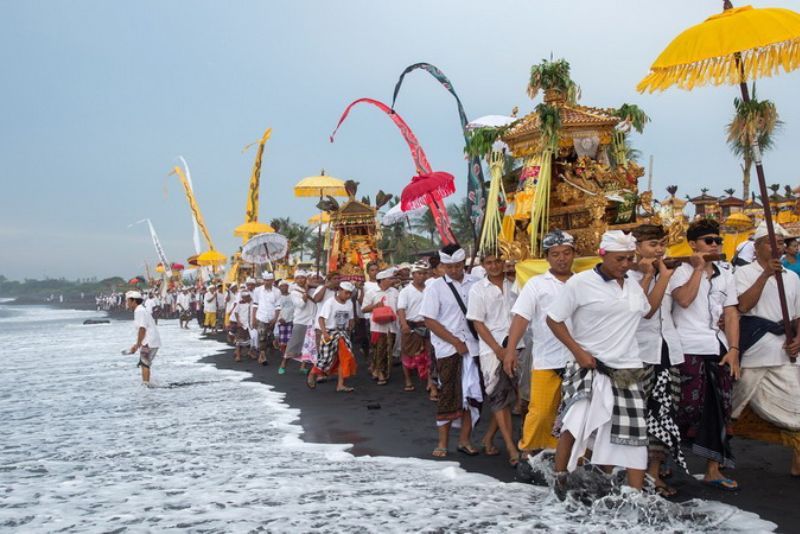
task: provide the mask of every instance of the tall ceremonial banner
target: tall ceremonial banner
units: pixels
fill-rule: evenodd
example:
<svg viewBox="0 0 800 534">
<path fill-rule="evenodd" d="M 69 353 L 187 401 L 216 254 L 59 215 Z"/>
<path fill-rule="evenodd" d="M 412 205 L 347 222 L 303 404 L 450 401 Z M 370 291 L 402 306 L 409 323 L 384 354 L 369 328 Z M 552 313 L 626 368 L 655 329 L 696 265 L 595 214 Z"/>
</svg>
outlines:
<svg viewBox="0 0 800 534">
<path fill-rule="evenodd" d="M 258 218 L 259 204 L 259 196 L 260 178 L 263 154 L 267 140 L 271 137 L 272 128 L 267 128 L 262 137 L 258 142 L 256 157 L 254 162 L 250 180 L 246 206 L 246 213 L 245 222 L 256 222 Z M 243 150 L 246 150 L 253 145 L 249 145 Z"/>
<path fill-rule="evenodd" d="M 474 235 L 479 235 L 484 214 L 485 202 L 483 189 L 484 177 L 480 158 L 476 156 L 470 159 L 468 163 L 467 200 L 474 229 Z M 468 133 L 467 126 L 469 122 L 462 104 L 450 81 L 441 70 L 431 64 L 422 62 L 408 66 L 401 74 L 396 84 L 391 107 L 394 109 L 397 97 L 405 75 L 416 69 L 421 69 L 428 72 L 446 89 L 452 94 L 456 101 L 466 143 L 468 139 Z"/>
<path fill-rule="evenodd" d="M 180 167 L 175 166 L 170 174 L 176 174 L 182 182 L 193 217 L 202 232 L 205 239 L 210 249 L 214 249 L 213 243 L 193 193 L 192 187 L 183 171 Z"/>
<path fill-rule="evenodd" d="M 369 98 L 361 98 L 352 102 L 344 111 L 335 129 L 330 137 L 330 142 L 334 143 L 334 138 L 339 128 L 348 116 L 351 109 L 356 105 L 360 103 L 368 103 L 377 107 L 386 113 L 396 125 L 407 143 L 418 174 L 430 174 L 432 171 L 426 156 L 420 144 L 411 129 L 401 117 L 385 104 L 379 101 Z"/>
<path fill-rule="evenodd" d="M 200 241 L 199 232 L 199 228 L 196 219 L 192 215 L 193 235 L 193 242 L 195 253 L 199 255 L 202 251 Z M 193 186 L 190 172 L 188 164 L 182 156 L 178 156 L 184 166 L 186 179 L 189 185 L 189 189 L 193 191 Z"/>
<path fill-rule="evenodd" d="M 135 225 L 145 222 L 147 223 L 149 228 L 154 247 L 156 251 L 159 261 L 162 265 L 165 273 L 168 277 L 172 275 L 171 266 L 166 256 L 162 245 L 149 218 L 148 218 L 137 221 L 128 226 L 129 228 Z"/>
</svg>

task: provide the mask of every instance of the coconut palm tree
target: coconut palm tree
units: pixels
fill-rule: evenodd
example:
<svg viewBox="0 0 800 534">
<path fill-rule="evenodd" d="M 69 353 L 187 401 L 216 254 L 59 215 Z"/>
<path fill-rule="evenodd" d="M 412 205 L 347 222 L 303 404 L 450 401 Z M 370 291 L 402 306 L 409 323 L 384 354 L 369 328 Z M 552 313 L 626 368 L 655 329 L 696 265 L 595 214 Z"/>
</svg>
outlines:
<svg viewBox="0 0 800 534">
<path fill-rule="evenodd" d="M 412 223 L 412 230 L 425 234 L 429 236 L 431 243 L 435 243 L 436 241 L 437 227 L 432 212 L 428 209 L 424 214 Z"/>
<path fill-rule="evenodd" d="M 451 229 L 458 242 L 465 246 L 474 241 L 474 227 L 470 217 L 470 213 L 466 197 L 461 202 L 449 204 L 447 207 L 451 223 Z"/>
<path fill-rule="evenodd" d="M 753 162 L 752 144 L 754 140 L 758 141 L 761 151 L 768 150 L 774 146 L 774 136 L 783 124 L 780 120 L 775 104 L 768 100 L 756 100 L 755 83 L 752 92 L 754 98 L 749 102 L 744 102 L 738 98 L 734 100 L 735 112 L 733 119 L 726 127 L 728 144 L 732 152 L 743 159 L 741 166 L 743 177 L 743 189 L 746 201 L 750 190 L 750 178 Z"/>
</svg>

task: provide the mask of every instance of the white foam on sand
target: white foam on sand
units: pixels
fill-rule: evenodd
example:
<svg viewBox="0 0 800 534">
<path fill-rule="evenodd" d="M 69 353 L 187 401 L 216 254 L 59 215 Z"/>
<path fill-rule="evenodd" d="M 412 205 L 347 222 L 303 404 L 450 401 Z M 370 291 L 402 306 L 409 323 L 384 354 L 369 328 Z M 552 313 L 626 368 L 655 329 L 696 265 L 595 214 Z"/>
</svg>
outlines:
<svg viewBox="0 0 800 534">
<path fill-rule="evenodd" d="M 0 419 L 5 425 L 0 445 L 0 530 L 27 532 L 173 531 L 362 532 L 590 532 L 631 529 L 641 532 L 769 531 L 775 527 L 757 516 L 720 503 L 696 501 L 682 505 L 631 494 L 589 507 L 573 502 L 560 503 L 547 490 L 528 485 L 502 483 L 487 476 L 465 472 L 455 463 L 416 459 L 353 457 L 344 445 L 305 443 L 296 422 L 299 411 L 285 406 L 282 395 L 263 384 L 242 381 L 248 373 L 219 370 L 198 360 L 219 350 L 219 343 L 200 339 L 196 331 L 181 331 L 173 321 L 159 325 L 163 344 L 152 369 L 157 387 L 149 389 L 140 386 L 135 356 L 120 356 L 120 350 L 132 345 L 134 334 L 131 322 L 113 322 L 105 328 L 73 328 L 79 317 L 60 320 L 38 310 L 26 320 L 0 325 L 0 347 L 4 372 L 0 374 Z"/>
</svg>

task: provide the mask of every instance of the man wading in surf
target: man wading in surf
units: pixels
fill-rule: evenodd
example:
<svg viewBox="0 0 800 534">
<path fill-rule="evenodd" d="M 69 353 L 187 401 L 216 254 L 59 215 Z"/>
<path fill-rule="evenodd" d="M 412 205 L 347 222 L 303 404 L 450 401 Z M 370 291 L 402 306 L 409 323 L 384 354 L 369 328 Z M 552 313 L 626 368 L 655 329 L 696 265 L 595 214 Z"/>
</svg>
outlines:
<svg viewBox="0 0 800 534">
<path fill-rule="evenodd" d="M 148 312 L 142 304 L 143 300 L 141 293 L 137 291 L 130 291 L 126 293 L 126 300 L 127 308 L 134 311 L 134 325 L 137 329 L 137 334 L 136 343 L 130 348 L 129 353 L 132 354 L 139 352 L 140 358 L 138 365 L 141 369 L 141 373 L 143 384 L 149 386 L 150 382 L 150 368 L 160 346 L 160 337 L 152 315 Z"/>
</svg>

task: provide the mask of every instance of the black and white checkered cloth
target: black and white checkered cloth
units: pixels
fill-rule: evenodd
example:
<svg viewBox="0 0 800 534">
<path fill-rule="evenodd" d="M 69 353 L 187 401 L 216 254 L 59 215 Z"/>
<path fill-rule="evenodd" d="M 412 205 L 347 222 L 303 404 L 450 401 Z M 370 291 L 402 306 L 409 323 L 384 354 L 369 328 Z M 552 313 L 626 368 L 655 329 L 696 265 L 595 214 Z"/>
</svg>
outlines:
<svg viewBox="0 0 800 534">
<path fill-rule="evenodd" d="M 688 472 L 684 456 L 680 446 L 680 433 L 675 416 L 680 396 L 680 373 L 676 367 L 649 366 L 649 374 L 646 379 L 647 413 L 647 427 L 650 438 L 650 446 L 662 447 L 668 450 L 676 462 L 684 471 Z"/>
<path fill-rule="evenodd" d="M 315 366 L 319 369 L 326 373 L 331 369 L 338 355 L 339 347 L 339 339 L 343 339 L 348 349 L 352 350 L 351 342 L 348 335 L 343 330 L 338 330 L 329 331 L 330 340 L 327 343 L 320 339 L 320 345 L 318 349 L 318 356 Z"/>
<path fill-rule="evenodd" d="M 612 382 L 612 391 L 614 398 L 614 403 L 612 419 L 611 442 L 616 444 L 634 446 L 648 446 L 645 398 L 641 380 L 623 380 L 619 376 L 616 380 L 614 375 L 632 371 L 636 375 L 640 370 L 618 370 L 602 367 L 602 371 L 582 368 L 575 362 L 571 362 L 566 366 L 562 384 L 562 401 L 553 434 L 559 435 L 561 427 L 563 414 L 577 401 L 591 398 L 593 380 L 596 372 L 602 372 L 609 376 Z"/>
</svg>

